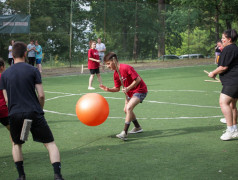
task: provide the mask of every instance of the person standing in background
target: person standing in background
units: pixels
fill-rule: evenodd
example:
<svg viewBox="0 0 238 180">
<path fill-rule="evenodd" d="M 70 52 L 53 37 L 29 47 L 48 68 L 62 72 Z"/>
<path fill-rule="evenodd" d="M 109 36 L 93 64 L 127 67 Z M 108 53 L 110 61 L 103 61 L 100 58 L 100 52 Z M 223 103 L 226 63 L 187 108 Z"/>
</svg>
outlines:
<svg viewBox="0 0 238 180">
<path fill-rule="evenodd" d="M 95 73 L 97 76 L 98 80 L 101 86 L 102 82 L 102 80 L 100 74 L 99 66 L 100 66 L 99 54 L 96 48 L 96 42 L 91 40 L 89 43 L 90 49 L 88 51 L 88 68 L 90 72 L 91 76 L 90 74 L 89 83 L 88 90 L 95 90 L 94 86 L 93 88 L 92 85 Z"/>
<path fill-rule="evenodd" d="M 222 41 L 220 40 L 216 42 L 218 43 L 217 44 L 215 48 L 215 64 L 218 64 L 219 58 L 221 53 L 223 49 Z"/>
<path fill-rule="evenodd" d="M 104 43 L 102 43 L 100 38 L 98 38 L 96 46 L 96 50 L 97 49 L 99 53 L 99 57 L 100 61 L 102 64 L 102 70 L 103 72 L 105 68 L 104 67 L 104 52 L 106 51 L 106 47 Z"/>
<path fill-rule="evenodd" d="M 30 44 L 27 45 L 28 59 L 28 63 L 33 66 L 34 66 L 35 62 L 35 56 L 36 52 L 35 54 L 35 47 L 33 39 L 32 41 L 31 39 Z"/>
<path fill-rule="evenodd" d="M 14 60 L 12 54 L 12 47 L 15 41 L 13 39 L 12 41 L 11 39 L 10 44 L 8 48 L 9 52 L 8 57 L 8 63 L 11 67 L 12 64 L 14 64 Z"/>
<path fill-rule="evenodd" d="M 37 39 L 35 42 L 35 48 L 36 56 L 35 54 L 36 61 L 36 65 L 38 69 L 40 72 L 41 74 L 42 72 L 42 64 L 41 66 L 42 60 L 42 48 L 39 44 Z"/>
</svg>

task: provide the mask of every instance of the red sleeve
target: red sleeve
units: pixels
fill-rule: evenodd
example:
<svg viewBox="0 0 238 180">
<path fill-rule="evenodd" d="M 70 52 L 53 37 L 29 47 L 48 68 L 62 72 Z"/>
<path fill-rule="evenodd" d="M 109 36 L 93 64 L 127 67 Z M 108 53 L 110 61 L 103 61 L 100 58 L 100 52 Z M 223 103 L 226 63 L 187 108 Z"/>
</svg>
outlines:
<svg viewBox="0 0 238 180">
<path fill-rule="evenodd" d="M 117 89 L 118 88 L 122 85 L 121 84 L 118 73 L 115 71 L 114 72 L 114 85 Z"/>
</svg>

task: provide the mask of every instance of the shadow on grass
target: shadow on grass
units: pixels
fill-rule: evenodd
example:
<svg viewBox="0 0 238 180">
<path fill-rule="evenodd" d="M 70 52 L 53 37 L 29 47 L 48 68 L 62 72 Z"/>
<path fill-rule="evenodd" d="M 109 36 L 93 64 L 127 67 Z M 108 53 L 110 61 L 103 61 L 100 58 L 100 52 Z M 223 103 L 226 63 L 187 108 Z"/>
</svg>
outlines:
<svg viewBox="0 0 238 180">
<path fill-rule="evenodd" d="M 158 130 L 146 131 L 146 130 L 141 133 L 133 134 L 128 134 L 127 142 L 129 141 L 133 141 L 138 140 L 144 138 L 153 138 L 170 137 L 174 136 L 190 134 L 207 132 L 211 131 L 224 130 L 224 126 L 218 125 L 216 126 L 209 126 L 191 127 L 174 129 Z M 111 135 L 107 137 L 113 138 L 117 138 L 115 133 L 115 135 Z"/>
</svg>

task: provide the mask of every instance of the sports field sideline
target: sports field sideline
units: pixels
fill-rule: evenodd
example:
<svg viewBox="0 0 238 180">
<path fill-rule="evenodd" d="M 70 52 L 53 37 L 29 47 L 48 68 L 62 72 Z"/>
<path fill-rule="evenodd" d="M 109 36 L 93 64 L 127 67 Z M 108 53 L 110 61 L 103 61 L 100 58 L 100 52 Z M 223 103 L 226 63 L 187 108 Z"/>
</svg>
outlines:
<svg viewBox="0 0 238 180">
<path fill-rule="evenodd" d="M 148 86 L 149 93 L 144 102 L 134 110 L 144 130 L 141 134 L 129 135 L 127 142 L 115 138 L 115 135 L 121 131 L 124 123 L 123 107 L 125 98 L 123 93 L 106 93 L 98 88 L 98 81 L 94 80 L 95 91 L 87 91 L 89 74 L 43 78 L 43 83 L 46 96 L 45 110 L 46 118 L 52 130 L 57 144 L 61 153 L 62 165 L 62 174 L 66 180 L 91 179 L 103 180 L 158 179 L 172 180 L 199 179 L 237 179 L 238 175 L 236 168 L 238 160 L 237 151 L 238 139 L 225 142 L 219 139 L 226 127 L 218 120 L 223 117 L 219 105 L 218 100 L 221 87 L 220 83 L 207 82 L 203 80 L 209 79 L 203 70 L 211 71 L 216 65 L 201 65 L 197 66 L 160 69 L 140 70 L 138 72 Z M 104 124 L 96 127 L 89 127 L 79 122 L 75 114 L 75 104 L 82 95 L 90 92 L 95 92 L 104 96 L 109 103 L 110 113 Z M 23 148 L 25 170 L 28 180 L 47 180 L 52 178 L 52 166 L 45 160 L 48 155 L 46 150 L 41 144 L 33 142 L 31 136 Z M 0 126 L 1 143 L 0 148 L 0 179 L 7 180 L 15 179 L 17 173 L 12 159 L 10 142 L 8 132 L 4 127 Z M 113 87 L 113 74 L 110 72 L 101 74 L 104 86 Z"/>
</svg>

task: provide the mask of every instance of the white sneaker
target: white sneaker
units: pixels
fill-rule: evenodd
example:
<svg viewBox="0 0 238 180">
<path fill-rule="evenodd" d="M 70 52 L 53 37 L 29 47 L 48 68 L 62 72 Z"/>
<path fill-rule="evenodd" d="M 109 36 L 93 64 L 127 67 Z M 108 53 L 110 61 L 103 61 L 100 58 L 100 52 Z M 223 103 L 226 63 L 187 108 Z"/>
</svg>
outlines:
<svg viewBox="0 0 238 180">
<path fill-rule="evenodd" d="M 88 90 L 94 90 L 96 89 L 92 87 L 88 87 Z"/>
<path fill-rule="evenodd" d="M 234 138 L 238 137 L 238 129 L 237 129 L 235 130 L 234 131 L 232 137 L 233 138 Z"/>
<path fill-rule="evenodd" d="M 234 132 L 232 132 L 227 129 L 223 132 L 225 133 L 219 138 L 224 141 L 229 140 L 233 138 Z"/>
<path fill-rule="evenodd" d="M 126 135 L 125 131 L 120 132 L 122 133 L 116 135 L 116 137 L 117 137 L 125 141 L 126 139 L 127 141 L 127 133 Z"/>
<path fill-rule="evenodd" d="M 131 134 L 133 134 L 143 132 L 143 130 L 140 126 L 139 128 L 134 127 L 131 131 L 128 132 Z"/>
<path fill-rule="evenodd" d="M 226 119 L 225 118 L 221 118 L 220 121 L 222 123 L 226 124 Z"/>
</svg>

